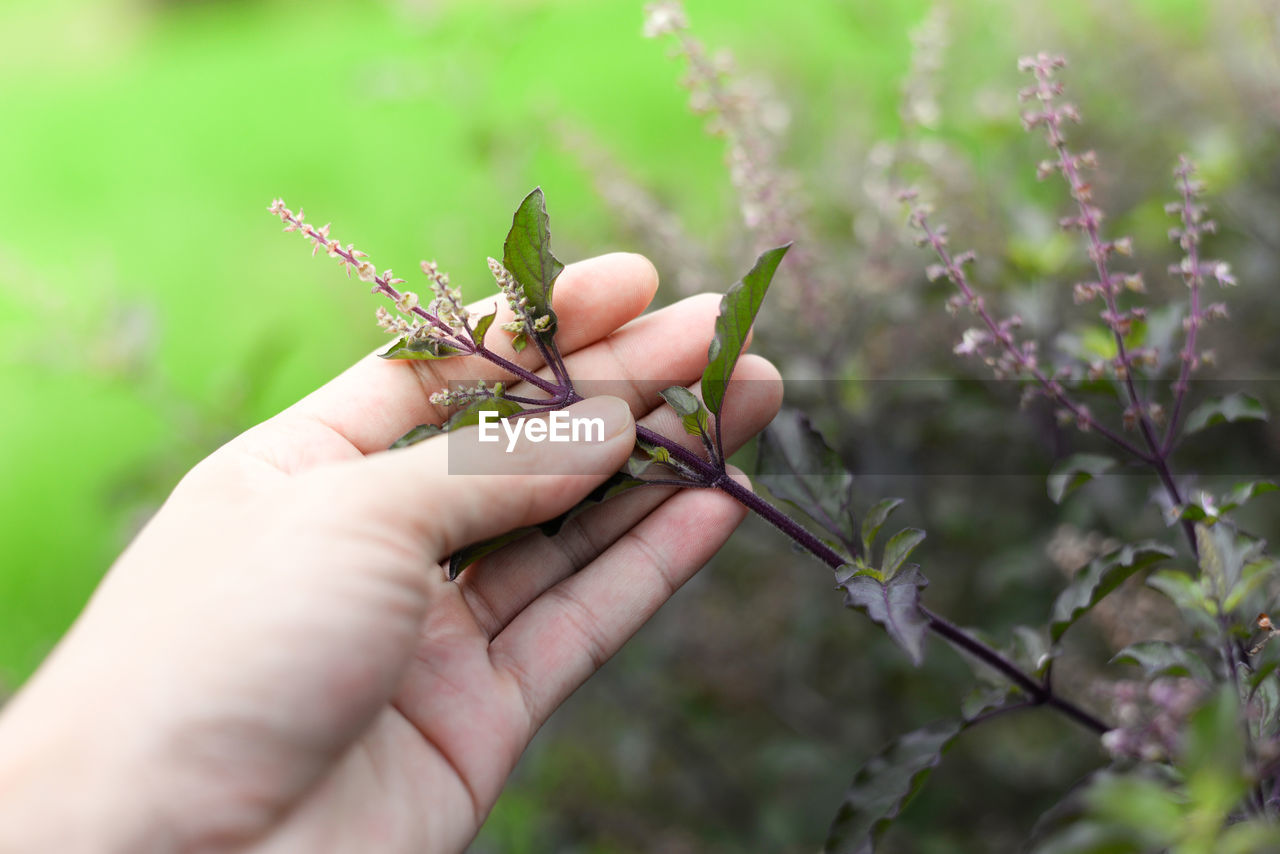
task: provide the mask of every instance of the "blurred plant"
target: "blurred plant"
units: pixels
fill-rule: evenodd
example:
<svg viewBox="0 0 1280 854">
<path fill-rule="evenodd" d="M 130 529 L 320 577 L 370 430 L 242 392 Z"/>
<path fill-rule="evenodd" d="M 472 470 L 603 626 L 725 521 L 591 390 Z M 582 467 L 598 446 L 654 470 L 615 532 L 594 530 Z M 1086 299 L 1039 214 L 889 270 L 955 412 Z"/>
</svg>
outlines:
<svg viewBox="0 0 1280 854">
<path fill-rule="evenodd" d="M 968 311 L 980 324 L 965 331 L 954 352 L 981 359 L 997 378 L 1023 382 L 1023 402 L 1047 397 L 1062 423 L 1099 436 L 1128 459 L 1151 469 L 1162 486 L 1168 521 L 1181 527 L 1199 575 L 1172 569 L 1147 572 L 1176 554 L 1156 541 L 1117 546 L 1075 574 L 1052 608 L 1046 632 L 1023 628 L 1018 640 L 1047 686 L 1065 632 L 1134 574 L 1146 573 L 1147 585 L 1169 597 L 1182 617 L 1181 643 L 1162 638 L 1138 640 L 1111 659 L 1141 666 L 1143 679 L 1103 683 L 1116 725 L 1101 736 L 1113 765 L 1084 789 L 1084 807 L 1046 834 L 1036 850 L 1057 852 L 1174 850 L 1188 852 L 1273 850 L 1278 838 L 1272 823 L 1280 803 L 1276 663 L 1255 666 L 1274 630 L 1265 613 L 1256 623 L 1268 635 L 1247 649 L 1251 614 L 1266 602 L 1278 562 L 1265 553 L 1265 540 L 1238 527 L 1231 513 L 1276 486 L 1264 480 L 1240 484 L 1224 496 L 1201 492 L 1187 498 L 1186 479 L 1176 476 L 1171 460 L 1181 438 L 1218 422 L 1267 417 L 1257 400 L 1236 393 L 1206 403 L 1186 414 L 1191 375 L 1213 359 L 1199 341 L 1205 322 L 1227 316 L 1224 304 L 1204 302 L 1207 282 L 1223 287 L 1236 284 L 1227 263 L 1202 258 L 1202 239 L 1216 230 L 1199 198 L 1205 193 L 1185 156 L 1174 171 L 1179 200 L 1165 207 L 1179 222 L 1168 234 L 1185 255 L 1169 272 L 1185 284 L 1188 294 L 1181 348 L 1173 360 L 1146 339 L 1147 308 L 1133 301 L 1146 290 L 1141 274 L 1116 272 L 1115 260 L 1133 253 L 1132 239 L 1103 235 L 1103 212 L 1084 173 L 1098 164 L 1094 152 L 1072 152 L 1065 128 L 1081 120 L 1077 107 L 1061 99 L 1063 58 L 1042 53 L 1018 63 L 1035 81 L 1019 94 L 1034 106 L 1022 115 L 1027 131 L 1043 130 L 1052 156 L 1038 165 L 1038 178 L 1061 175 L 1075 208 L 1059 221 L 1062 229 L 1082 235 L 1096 278 L 1073 286 L 1076 304 L 1100 303 L 1099 318 L 1111 345 L 1106 358 L 1045 363 L 1036 341 L 1019 337 L 1020 317 L 994 314 L 966 272 L 976 254 L 950 250 L 946 227 L 931 224 L 931 209 L 911 190 L 900 196 L 910 207 L 909 224 L 939 260 L 927 270 L 929 280 L 947 279 L 957 292 L 947 303 L 952 314 Z M 907 735 L 859 774 L 833 827 L 827 851 L 854 851 L 874 839 L 901 808 L 901 801 L 885 804 L 886 784 L 909 799 L 958 733 L 1005 711 L 1032 705 L 1014 692 L 986 695 L 960 721 Z M 1058 464 L 1048 481 L 1054 502 L 1118 465 L 1111 456 L 1078 453 Z M 1084 402 L 1085 393 L 1117 401 L 1120 425 L 1109 424 Z M 1174 364 L 1168 408 L 1143 391 Z"/>
</svg>

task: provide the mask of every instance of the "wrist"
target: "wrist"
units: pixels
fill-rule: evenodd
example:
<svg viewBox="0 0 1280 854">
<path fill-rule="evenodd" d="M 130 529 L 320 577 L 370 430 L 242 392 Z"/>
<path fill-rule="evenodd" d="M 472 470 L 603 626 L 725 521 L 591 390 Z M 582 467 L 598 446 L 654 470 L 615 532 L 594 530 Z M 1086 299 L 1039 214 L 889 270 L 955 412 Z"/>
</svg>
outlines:
<svg viewBox="0 0 1280 854">
<path fill-rule="evenodd" d="M 106 737 L 96 708 L 82 701 L 74 707 L 42 703 L 35 685 L 18 695 L 0 717 L 0 798 L 6 818 L 0 822 L 0 853 L 57 851 L 61 854 L 116 854 L 146 854 L 166 849 L 157 835 L 156 823 L 148 817 L 146 770 L 125 760 L 125 746 Z"/>
</svg>

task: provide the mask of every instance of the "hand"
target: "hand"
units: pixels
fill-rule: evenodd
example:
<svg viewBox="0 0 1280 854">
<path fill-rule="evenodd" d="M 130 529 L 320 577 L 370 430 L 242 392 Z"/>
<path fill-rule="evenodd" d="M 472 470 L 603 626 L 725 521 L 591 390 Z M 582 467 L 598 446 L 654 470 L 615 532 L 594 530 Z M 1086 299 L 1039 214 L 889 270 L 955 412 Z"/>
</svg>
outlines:
<svg viewBox="0 0 1280 854">
<path fill-rule="evenodd" d="M 645 487 L 577 516 L 554 538 L 532 536 L 494 553 L 449 583 L 438 564 L 458 546 L 551 517 L 578 502 L 604 475 L 527 474 L 534 471 L 610 471 L 621 466 L 634 445 L 633 417 L 670 436 L 683 435 L 673 412 L 651 410 L 672 378 L 692 384 L 701 373 L 718 305 L 714 296 L 695 297 L 639 318 L 658 286 L 652 265 L 638 256 L 610 255 L 571 265 L 555 291 L 561 349 L 574 376 L 626 379 L 626 399 L 594 397 L 573 410 L 607 420 L 604 443 L 521 445 L 501 475 L 447 475 L 447 434 L 403 450 L 382 450 L 412 426 L 441 418 L 426 398 L 451 378 L 500 379 L 492 365 L 471 360 L 407 363 L 367 358 L 293 407 L 235 439 L 194 468 L 112 569 L 75 626 L 0 719 L 0 851 L 458 851 L 473 839 L 521 752 L 550 713 L 628 639 L 724 542 L 744 515 L 738 504 L 717 491 Z M 769 363 L 747 356 L 738 365 L 739 384 L 725 408 L 725 444 L 736 448 L 773 417 L 782 389 Z M 533 368 L 532 347 L 516 357 L 495 325 L 489 345 Z"/>
</svg>

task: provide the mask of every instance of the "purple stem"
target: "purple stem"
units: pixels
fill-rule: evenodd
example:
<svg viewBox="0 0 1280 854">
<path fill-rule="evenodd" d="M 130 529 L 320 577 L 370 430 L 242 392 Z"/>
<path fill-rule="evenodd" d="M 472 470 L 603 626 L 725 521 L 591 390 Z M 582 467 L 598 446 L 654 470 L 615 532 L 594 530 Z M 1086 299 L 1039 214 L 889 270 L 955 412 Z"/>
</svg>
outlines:
<svg viewBox="0 0 1280 854">
<path fill-rule="evenodd" d="M 795 520 L 731 477 L 713 461 L 705 460 L 679 442 L 636 424 L 636 437 L 665 450 L 698 478 L 697 483 L 685 484 L 719 489 L 735 499 L 834 570 L 846 565 L 848 560 Z M 928 622 L 929 629 L 963 651 L 968 653 L 1002 674 L 1026 693 L 1033 704 L 1050 706 L 1099 735 L 1112 728 L 1086 711 L 1053 693 L 1052 689 L 1024 673 L 1016 664 L 998 651 L 971 636 L 944 618 L 921 605 L 920 610 Z M 477 354 L 527 380 L 539 380 L 535 384 L 552 394 L 559 394 L 562 398 L 560 405 L 566 406 L 585 399 L 575 391 L 559 388 L 490 351 L 482 350 Z"/>
<path fill-rule="evenodd" d="M 1027 675 L 1012 661 L 996 650 L 971 636 L 943 617 L 920 605 L 920 612 L 928 622 L 929 629 L 954 645 L 1001 673 L 1025 692 L 1034 704 L 1051 706 L 1099 735 L 1112 728 L 1093 715 L 1053 693 L 1052 689 Z M 835 570 L 849 563 L 845 558 L 790 517 L 727 475 L 722 475 L 713 485 L 736 499 Z"/>
<path fill-rule="evenodd" d="M 799 523 L 729 476 L 721 463 L 705 460 L 678 442 L 637 424 L 636 437 L 664 449 L 699 479 L 694 485 L 719 489 L 737 500 L 836 571 L 847 564 L 846 559 Z M 945 619 L 920 605 L 920 610 L 932 631 L 1004 675 L 1028 694 L 1034 703 L 1049 705 L 1100 735 L 1111 729 L 1105 723 L 1071 703 L 1056 696 L 1048 686 L 1037 682 L 1001 653 L 972 637 Z M 450 342 L 467 353 L 479 356 L 551 395 L 548 400 L 520 399 L 541 406 L 533 414 L 566 406 L 585 399 L 572 388 L 565 371 L 563 382 L 549 381 L 472 341 L 459 335 L 436 316 L 416 306 L 413 312 L 452 336 Z M 383 293 L 395 302 L 401 299 L 401 294 L 383 277 L 375 276 L 374 291 Z M 349 264 L 358 265 L 360 260 L 341 248 L 334 250 Z M 560 376 L 555 360 L 540 346 L 553 372 Z M 301 230 L 304 223 L 290 216 L 283 218 Z"/>
</svg>

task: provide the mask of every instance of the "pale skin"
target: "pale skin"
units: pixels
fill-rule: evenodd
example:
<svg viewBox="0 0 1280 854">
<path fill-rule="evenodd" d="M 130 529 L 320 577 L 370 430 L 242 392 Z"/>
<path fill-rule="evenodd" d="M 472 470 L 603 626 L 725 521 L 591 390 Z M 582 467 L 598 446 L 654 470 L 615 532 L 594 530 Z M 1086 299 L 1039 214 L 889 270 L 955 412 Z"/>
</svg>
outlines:
<svg viewBox="0 0 1280 854">
<path fill-rule="evenodd" d="M 616 253 L 569 266 L 555 289 L 560 345 L 574 376 L 625 379 L 619 398 L 593 397 L 572 409 L 607 422 L 604 443 L 523 446 L 502 475 L 449 475 L 444 436 L 395 452 L 383 450 L 407 429 L 441 417 L 426 397 L 452 378 L 501 379 L 489 363 L 457 361 L 412 364 L 367 358 L 289 409 L 233 440 L 194 468 L 112 568 L 72 630 L 0 717 L 0 852 L 450 852 L 462 850 L 476 834 L 526 745 L 547 717 L 621 646 L 729 537 L 745 511 L 718 491 L 645 487 L 578 516 L 557 538 L 529 537 L 473 565 L 455 584 L 439 566 L 457 546 L 556 515 L 574 504 L 629 456 L 636 420 L 673 437 L 681 431 L 672 412 L 655 410 L 659 388 L 677 378 L 696 389 L 719 302 L 712 295 L 692 298 L 641 317 L 658 285 L 652 266 L 639 256 Z M 780 404 L 781 385 L 771 364 L 745 355 L 734 377 L 744 379 L 725 404 L 725 443 L 735 449 L 769 422 Z M 501 333 L 491 333 L 490 345 L 529 368 L 538 365 L 532 353 L 511 354 Z M 575 468 L 602 474 L 530 474 Z"/>
</svg>

